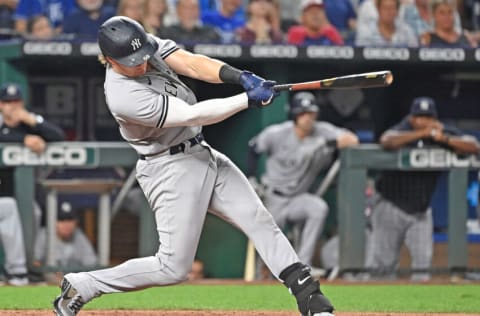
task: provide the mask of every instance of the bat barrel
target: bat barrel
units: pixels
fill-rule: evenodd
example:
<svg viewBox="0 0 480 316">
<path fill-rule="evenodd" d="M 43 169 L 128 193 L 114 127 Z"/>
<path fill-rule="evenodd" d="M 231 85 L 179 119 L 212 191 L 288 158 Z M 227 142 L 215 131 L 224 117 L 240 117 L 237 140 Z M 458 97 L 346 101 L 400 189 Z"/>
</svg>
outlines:
<svg viewBox="0 0 480 316">
<path fill-rule="evenodd" d="M 343 89 L 362 88 L 366 88 L 385 87 L 389 85 L 393 82 L 393 74 L 389 71 L 378 71 L 380 72 L 375 72 L 345 76 L 330 79 L 322 80 L 322 88 L 333 89 Z"/>
<path fill-rule="evenodd" d="M 374 72 L 344 76 L 321 80 L 315 81 L 297 83 L 276 85 L 273 87 L 277 91 L 296 91 L 305 90 L 328 89 L 349 89 L 364 88 L 385 87 L 390 85 L 393 81 L 393 74 L 389 71 L 377 71 L 379 72 Z"/>
</svg>

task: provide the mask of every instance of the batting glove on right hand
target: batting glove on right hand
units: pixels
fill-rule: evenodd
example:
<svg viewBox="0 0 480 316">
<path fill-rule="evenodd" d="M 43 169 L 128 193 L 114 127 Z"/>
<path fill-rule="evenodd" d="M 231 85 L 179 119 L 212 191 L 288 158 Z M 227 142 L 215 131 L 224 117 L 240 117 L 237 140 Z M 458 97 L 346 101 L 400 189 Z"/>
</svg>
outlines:
<svg viewBox="0 0 480 316">
<path fill-rule="evenodd" d="M 275 81 L 267 81 L 265 80 L 259 84 L 261 85 L 247 91 L 248 101 L 248 107 L 254 107 L 263 108 L 269 105 L 273 100 L 273 99 L 279 95 L 279 92 L 274 90 L 273 87 L 276 83 Z"/>
</svg>

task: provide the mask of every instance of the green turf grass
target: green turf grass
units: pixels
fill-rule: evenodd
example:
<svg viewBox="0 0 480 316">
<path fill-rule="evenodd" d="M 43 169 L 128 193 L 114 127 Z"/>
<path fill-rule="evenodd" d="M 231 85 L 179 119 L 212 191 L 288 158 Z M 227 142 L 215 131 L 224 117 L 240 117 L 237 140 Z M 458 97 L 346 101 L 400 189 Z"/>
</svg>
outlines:
<svg viewBox="0 0 480 316">
<path fill-rule="evenodd" d="M 296 310 L 294 299 L 282 285 L 181 285 L 177 286 L 154 288 L 136 292 L 107 295 L 101 297 L 86 305 L 85 309 L 192 309 L 215 310 Z M 403 312 L 437 312 L 480 313 L 480 285 L 327 285 L 322 288 L 326 294 L 334 303 L 338 311 Z M 0 309 L 50 309 L 52 300 L 59 291 L 57 287 L 0 287 Z"/>
</svg>

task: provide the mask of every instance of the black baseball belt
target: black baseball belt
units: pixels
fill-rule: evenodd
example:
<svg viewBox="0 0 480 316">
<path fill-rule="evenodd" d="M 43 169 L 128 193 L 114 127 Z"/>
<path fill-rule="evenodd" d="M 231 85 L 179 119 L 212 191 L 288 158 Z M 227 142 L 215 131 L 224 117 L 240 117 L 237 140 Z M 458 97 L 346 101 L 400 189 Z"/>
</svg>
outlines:
<svg viewBox="0 0 480 316">
<path fill-rule="evenodd" d="M 201 143 L 204 139 L 204 137 L 202 133 L 200 133 L 184 142 L 171 146 L 168 150 L 170 155 L 175 155 L 179 153 L 183 153 L 185 150 L 186 146 L 185 142 L 190 142 L 190 147 L 192 147 L 196 145 Z M 164 153 L 164 151 L 161 152 L 152 154 L 143 155 L 139 155 L 139 159 L 144 160 Z"/>
</svg>

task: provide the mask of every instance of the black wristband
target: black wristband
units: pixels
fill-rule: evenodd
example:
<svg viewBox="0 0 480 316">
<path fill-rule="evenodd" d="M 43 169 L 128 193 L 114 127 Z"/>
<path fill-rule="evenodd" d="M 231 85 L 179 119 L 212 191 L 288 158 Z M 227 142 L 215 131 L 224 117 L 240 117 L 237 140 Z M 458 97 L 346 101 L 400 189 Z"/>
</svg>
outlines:
<svg viewBox="0 0 480 316">
<path fill-rule="evenodd" d="M 224 83 L 241 84 L 240 79 L 240 77 L 242 73 L 242 71 L 231 66 L 227 64 L 224 64 L 220 69 L 219 73 L 219 77 Z"/>
</svg>

